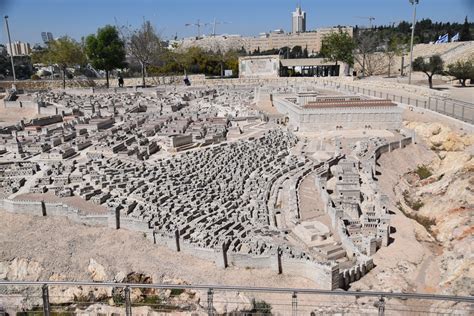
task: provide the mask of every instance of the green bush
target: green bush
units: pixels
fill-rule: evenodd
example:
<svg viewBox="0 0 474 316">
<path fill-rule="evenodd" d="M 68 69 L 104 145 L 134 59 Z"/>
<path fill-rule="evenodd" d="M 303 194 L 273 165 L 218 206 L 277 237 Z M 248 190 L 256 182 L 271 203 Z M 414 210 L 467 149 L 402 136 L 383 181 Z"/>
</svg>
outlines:
<svg viewBox="0 0 474 316">
<path fill-rule="evenodd" d="M 258 315 L 262 316 L 271 315 L 272 306 L 268 303 L 264 301 L 258 301 L 254 299 L 252 299 L 252 309 L 247 311 L 243 311 L 243 315 Z"/>
<path fill-rule="evenodd" d="M 416 171 L 421 180 L 423 180 L 430 177 L 432 174 L 430 170 L 424 165 L 421 165 L 420 167 L 419 165 Z"/>
<path fill-rule="evenodd" d="M 183 289 L 171 289 L 170 297 L 171 296 L 178 296 L 185 292 L 185 290 Z"/>
<path fill-rule="evenodd" d="M 409 206 L 413 209 L 417 211 L 422 207 L 424 206 L 424 203 L 420 200 L 416 200 L 418 201 L 411 202 L 413 203 Z"/>
</svg>

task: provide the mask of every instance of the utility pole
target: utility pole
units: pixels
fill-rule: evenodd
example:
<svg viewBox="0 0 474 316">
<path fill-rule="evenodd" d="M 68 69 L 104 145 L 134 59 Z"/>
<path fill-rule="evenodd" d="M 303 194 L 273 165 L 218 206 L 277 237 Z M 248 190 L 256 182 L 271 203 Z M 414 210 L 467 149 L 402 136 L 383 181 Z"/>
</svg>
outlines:
<svg viewBox="0 0 474 316">
<path fill-rule="evenodd" d="M 413 6 L 414 10 L 413 11 L 413 16 L 412 31 L 411 35 L 410 54 L 410 59 L 409 84 L 411 84 L 412 75 L 413 67 L 413 51 L 414 37 L 416 21 L 416 6 L 419 2 L 419 0 L 409 0 L 409 1 Z"/>
<path fill-rule="evenodd" d="M 11 42 L 11 38 L 9 28 L 8 19 L 8 15 L 6 15 L 4 16 L 6 28 L 9 42 L 10 52 L 10 57 L 12 69 L 13 77 L 13 83 L 12 88 L 15 89 L 16 89 L 15 82 L 16 84 L 16 76 L 14 64 L 13 53 L 13 47 Z"/>
</svg>

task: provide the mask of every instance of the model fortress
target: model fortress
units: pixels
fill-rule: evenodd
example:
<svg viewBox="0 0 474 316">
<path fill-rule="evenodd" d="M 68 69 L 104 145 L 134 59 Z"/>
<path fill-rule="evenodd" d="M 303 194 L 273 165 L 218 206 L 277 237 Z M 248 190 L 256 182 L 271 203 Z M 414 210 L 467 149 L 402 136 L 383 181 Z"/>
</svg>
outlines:
<svg viewBox="0 0 474 316">
<path fill-rule="evenodd" d="M 353 144 L 346 144 L 337 139 L 332 149 L 324 150 L 328 158 L 317 159 L 301 150 L 302 138 L 287 128 L 265 120 L 265 115 L 254 109 L 253 86 L 232 86 L 217 89 L 194 88 L 115 93 L 42 93 L 18 98 L 19 107 L 28 99 L 44 116 L 40 118 L 3 125 L 0 131 L 0 169 L 1 207 L 8 211 L 43 216 L 66 216 L 75 221 L 143 232 L 150 241 L 212 261 L 222 268 L 233 266 L 273 269 L 277 273 L 300 275 L 313 280 L 326 289 L 342 288 L 359 279 L 373 267 L 371 256 L 380 248 L 389 244 L 390 223 L 385 196 L 379 193 L 374 177 L 377 158 L 383 153 L 409 144 L 412 138 L 400 136 L 391 143 L 379 138 L 359 140 Z M 288 116 L 290 123 L 302 129 L 377 127 L 400 128 L 400 112 L 396 106 L 385 101 L 356 100 L 354 96 L 324 97 L 300 93 L 293 97 L 276 97 L 274 105 Z M 304 191 L 318 198 L 316 215 L 308 219 Z M 295 89 L 291 87 L 278 87 L 278 91 L 289 90 L 290 96 Z M 360 113 L 370 113 L 366 122 L 360 117 Z M 353 107 L 334 105 L 342 102 L 351 103 Z M 10 107 L 17 106 L 12 100 L 4 105 Z M 377 123 L 384 116 L 385 121 Z"/>
</svg>

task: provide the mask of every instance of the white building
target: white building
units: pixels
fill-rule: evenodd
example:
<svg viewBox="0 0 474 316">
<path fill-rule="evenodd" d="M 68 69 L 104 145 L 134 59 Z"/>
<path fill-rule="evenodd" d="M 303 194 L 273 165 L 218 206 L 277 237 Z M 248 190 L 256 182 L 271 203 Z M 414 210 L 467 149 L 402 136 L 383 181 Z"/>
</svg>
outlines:
<svg viewBox="0 0 474 316">
<path fill-rule="evenodd" d="M 25 43 L 20 41 L 17 41 L 13 43 L 12 42 L 11 49 L 9 43 L 6 44 L 5 47 L 6 45 L 8 55 L 19 56 L 30 55 L 31 53 L 31 48 L 29 43 Z M 13 54 L 10 52 L 13 51 Z"/>
<path fill-rule="evenodd" d="M 306 32 L 306 12 L 301 10 L 301 6 L 298 6 L 295 11 L 295 12 L 292 13 L 292 33 L 302 33 Z"/>
<path fill-rule="evenodd" d="M 390 100 L 378 99 L 368 99 L 357 96 L 345 95 L 322 95 L 316 92 L 301 92 L 296 94 L 288 94 L 272 95 L 273 100 L 273 104 L 278 111 L 287 117 L 290 126 L 295 129 L 302 132 L 311 132 L 333 130 L 373 129 L 382 130 L 399 130 L 402 126 L 402 114 L 403 110 Z"/>
</svg>

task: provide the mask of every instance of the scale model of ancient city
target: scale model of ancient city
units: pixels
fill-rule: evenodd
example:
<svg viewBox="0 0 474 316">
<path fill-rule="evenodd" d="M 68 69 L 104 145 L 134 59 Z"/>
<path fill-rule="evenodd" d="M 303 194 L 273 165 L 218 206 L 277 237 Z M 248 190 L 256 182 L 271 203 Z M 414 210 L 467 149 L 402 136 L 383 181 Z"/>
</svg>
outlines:
<svg viewBox="0 0 474 316">
<path fill-rule="evenodd" d="M 69 232 L 93 229 L 113 248 L 114 238 L 120 239 L 125 252 L 112 254 L 120 261 L 129 255 L 147 258 L 151 251 L 172 258 L 176 253 L 176 270 L 188 263 L 197 275 L 205 261 L 210 282 L 237 283 L 235 271 L 245 280 L 258 279 L 258 274 L 277 277 L 276 286 L 292 286 L 291 278 L 299 278 L 295 285 L 331 290 L 435 291 L 464 295 L 472 293 L 472 259 L 467 258 L 472 245 L 473 131 L 474 106 L 468 102 L 456 101 L 446 92 L 384 78 L 358 78 L 348 64 L 333 65 L 325 59 L 286 59 L 278 54 L 239 57 L 239 78 L 207 78 L 203 75 L 155 76 L 140 78 L 124 78 L 118 87 L 115 76 L 110 79 L 110 88 L 103 87 L 104 79 L 95 79 L 91 87 L 80 87 L 71 81 L 65 89 L 46 87 L 44 81 L 16 82 L 16 89 L 6 89 L 0 107 L 0 213 L 5 225 L 6 236 L 0 247 L 0 280 L 67 280 L 68 276 L 44 266 L 35 270 L 33 264 L 43 264 L 33 255 L 16 256 L 15 248 L 42 251 L 39 243 L 30 249 L 25 241 L 14 243 L 15 236 L 22 240 L 38 229 L 36 238 L 50 248 L 55 242 L 49 230 L 56 230 L 71 242 Z M 414 54 L 425 58 L 433 51 L 445 58 L 459 59 L 474 58 L 474 41 L 415 45 Z M 80 260 L 87 262 L 92 281 L 126 282 L 133 270 L 120 272 L 122 277 L 114 276 L 119 269 L 103 267 L 97 254 L 93 257 L 86 254 Z M 131 241 L 146 244 L 147 253 L 141 253 L 119 236 L 118 231 Z M 177 274 L 168 276 L 190 282 L 203 282 L 202 278 Z M 296 68 L 308 77 L 285 77 L 281 75 Z M 220 38 L 193 39 L 195 45 Z M 472 93 L 472 87 L 466 87 L 461 93 Z M 258 285 L 273 286 L 263 281 L 256 281 Z M 321 33 L 343 32 L 325 29 Z M 83 246 L 76 242 L 74 252 Z M 153 272 L 141 270 L 144 276 Z"/>
<path fill-rule="evenodd" d="M 322 288 L 333 289 L 346 286 L 367 274 L 373 268 L 372 255 L 389 244 L 391 225 L 387 197 L 377 186 L 376 171 L 377 160 L 383 153 L 403 148 L 415 141 L 413 132 L 402 128 L 402 110 L 393 101 L 325 91 L 311 87 L 266 87 L 240 87 L 155 89 L 141 92 L 87 93 L 40 93 L 4 102 L 6 108 L 34 107 L 41 113 L 52 113 L 11 127 L 8 135 L 3 134 L 4 147 L 3 156 L 13 163 L 4 164 L 3 207 L 8 211 L 48 216 L 63 215 L 75 221 L 143 232 L 151 242 L 161 244 L 213 261 L 222 268 L 232 265 L 273 268 L 276 272 L 301 275 L 316 281 Z M 339 136 L 326 139 L 316 138 L 316 145 L 297 134 L 323 131 L 346 130 L 372 131 L 385 128 L 394 132 L 391 138 L 365 137 L 351 141 Z M 269 97 L 270 90 L 276 114 L 266 114 L 251 108 L 255 101 Z M 305 180 L 313 198 L 311 204 L 302 209 L 302 184 Z M 78 202 L 72 206 L 69 200 Z"/>
</svg>

